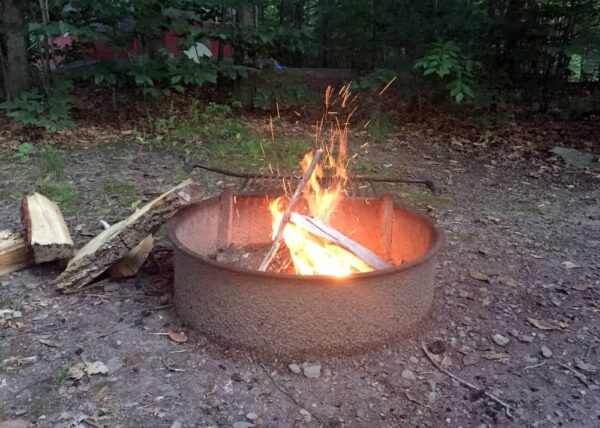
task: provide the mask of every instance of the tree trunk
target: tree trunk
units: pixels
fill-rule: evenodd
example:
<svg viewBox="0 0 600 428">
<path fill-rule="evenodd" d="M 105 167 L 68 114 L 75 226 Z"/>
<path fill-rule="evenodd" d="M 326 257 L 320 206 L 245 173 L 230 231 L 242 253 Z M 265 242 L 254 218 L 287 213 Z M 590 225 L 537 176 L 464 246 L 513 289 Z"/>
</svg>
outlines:
<svg viewBox="0 0 600 428">
<path fill-rule="evenodd" d="M 30 84 L 28 71 L 26 29 L 23 19 L 22 7 L 25 6 L 21 0 L 4 0 L 4 6 L 2 9 L 2 27 L 4 28 L 5 36 L 6 64 L 5 87 L 7 92 L 6 99 L 12 99 L 19 93 L 28 89 Z"/>
</svg>

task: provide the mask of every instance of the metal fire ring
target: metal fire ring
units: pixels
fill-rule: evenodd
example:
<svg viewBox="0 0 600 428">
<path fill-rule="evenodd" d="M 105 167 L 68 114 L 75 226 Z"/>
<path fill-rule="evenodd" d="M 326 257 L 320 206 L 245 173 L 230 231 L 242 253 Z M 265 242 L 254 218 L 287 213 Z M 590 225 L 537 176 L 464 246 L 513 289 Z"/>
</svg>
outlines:
<svg viewBox="0 0 600 428">
<path fill-rule="evenodd" d="M 269 242 L 271 234 L 271 219 L 268 209 L 269 198 L 264 195 L 236 195 L 225 191 L 221 196 L 206 200 L 180 211 L 168 224 L 168 234 L 174 245 L 174 301 L 179 316 L 193 328 L 220 343 L 272 357 L 306 358 L 328 354 L 346 354 L 375 348 L 413 332 L 429 312 L 433 298 L 435 260 L 444 240 L 443 234 L 429 218 L 411 209 L 394 204 L 388 195 L 378 199 L 345 198 L 330 223 L 353 239 L 393 261 L 396 266 L 383 270 L 356 274 L 340 279 L 324 276 L 307 276 L 261 272 L 221 263 L 209 257 L 221 248 Z"/>
</svg>

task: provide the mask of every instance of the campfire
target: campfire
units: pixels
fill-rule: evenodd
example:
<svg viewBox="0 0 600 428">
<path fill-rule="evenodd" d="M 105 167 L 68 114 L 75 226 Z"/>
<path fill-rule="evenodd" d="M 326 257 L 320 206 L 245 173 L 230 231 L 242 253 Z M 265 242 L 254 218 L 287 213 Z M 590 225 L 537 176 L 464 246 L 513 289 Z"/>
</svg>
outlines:
<svg viewBox="0 0 600 428">
<path fill-rule="evenodd" d="M 331 103 L 332 89 L 328 88 L 326 92 L 324 114 L 317 126 L 316 139 L 317 149 L 306 154 L 300 163 L 303 175 L 294 193 L 290 198 L 282 196 L 274 200 L 269 206 L 273 221 L 273 245 L 258 269 L 265 272 L 280 248 L 280 242 L 284 242 L 290 260 L 279 265 L 301 275 L 327 275 L 342 277 L 355 273 L 364 272 L 393 266 L 372 252 L 328 225 L 343 196 L 349 175 L 347 170 L 348 138 L 348 126 L 355 109 L 349 86 L 344 86 L 339 93 L 339 97 Z M 302 197 L 305 201 L 308 208 L 308 216 L 293 211 Z M 320 161 L 323 157 L 325 167 L 329 172 L 326 181 Z M 330 105 L 339 107 L 339 111 L 330 111 Z M 341 125 L 338 117 L 345 113 L 344 121 Z"/>
<path fill-rule="evenodd" d="M 433 297 L 433 271 L 436 255 L 442 244 L 442 234 L 430 220 L 417 212 L 395 204 L 389 195 L 358 196 L 356 191 L 380 181 L 431 184 L 427 181 L 353 176 L 348 172 L 348 123 L 354 109 L 349 91 L 345 88 L 336 99 L 326 104 L 326 112 L 317 127 L 316 147 L 305 155 L 301 163 L 302 174 L 295 176 L 234 173 L 194 163 L 185 164 L 190 170 L 196 167 L 242 179 L 241 190 L 227 189 L 220 195 L 182 209 L 168 224 L 169 237 L 174 244 L 175 302 L 179 314 L 184 321 L 219 342 L 273 356 L 306 356 L 316 353 L 345 353 L 378 346 L 415 330 L 429 310 Z M 264 191 L 248 190 L 250 183 L 275 181 L 282 184 L 279 195 Z"/>
</svg>

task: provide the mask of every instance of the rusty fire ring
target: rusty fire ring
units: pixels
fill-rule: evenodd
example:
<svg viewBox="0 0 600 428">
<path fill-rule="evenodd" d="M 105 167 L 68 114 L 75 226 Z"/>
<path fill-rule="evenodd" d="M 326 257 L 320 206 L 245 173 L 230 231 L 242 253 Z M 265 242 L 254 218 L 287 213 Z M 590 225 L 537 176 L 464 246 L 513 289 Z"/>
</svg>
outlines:
<svg viewBox="0 0 600 428">
<path fill-rule="evenodd" d="M 390 247 L 391 256 L 397 260 L 409 253 L 415 257 L 405 257 L 408 261 L 388 269 L 356 274 L 340 279 L 324 276 L 307 276 L 261 272 L 222 263 L 208 257 L 220 248 L 241 243 L 270 242 L 271 224 L 265 195 L 234 195 L 225 191 L 221 196 L 206 200 L 182 210 L 167 225 L 169 237 L 174 244 L 174 301 L 179 316 L 191 327 L 220 343 L 272 357 L 304 358 L 326 354 L 344 354 L 375 348 L 412 332 L 428 313 L 433 299 L 435 259 L 444 242 L 443 233 L 425 216 L 411 209 L 394 204 L 388 196 L 378 199 L 345 199 L 341 204 L 339 229 L 350 235 L 352 225 L 360 224 L 360 218 L 354 215 L 359 212 L 368 217 L 374 227 L 353 238 L 365 245 L 376 235 Z M 371 243 L 372 250 L 377 250 L 377 244 Z M 375 232 L 376 226 L 384 230 Z"/>
</svg>

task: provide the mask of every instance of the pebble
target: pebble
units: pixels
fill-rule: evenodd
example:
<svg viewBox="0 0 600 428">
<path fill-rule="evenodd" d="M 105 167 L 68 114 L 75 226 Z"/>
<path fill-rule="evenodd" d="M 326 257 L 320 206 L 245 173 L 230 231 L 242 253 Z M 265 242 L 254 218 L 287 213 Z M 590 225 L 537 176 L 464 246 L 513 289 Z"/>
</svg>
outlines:
<svg viewBox="0 0 600 428">
<path fill-rule="evenodd" d="M 111 374 L 117 371 L 123 367 L 123 361 L 118 357 L 113 357 L 106 361 L 106 366 Z"/>
<path fill-rule="evenodd" d="M 115 282 L 109 282 L 104 285 L 103 290 L 106 292 L 113 292 L 118 290 L 121 286 L 119 283 Z"/>
<path fill-rule="evenodd" d="M 300 375 L 302 371 L 300 365 L 296 363 L 293 363 L 288 366 L 291 372 L 297 375 Z"/>
<path fill-rule="evenodd" d="M 402 372 L 401 377 L 404 379 L 412 381 L 418 380 L 412 370 L 408 369 L 404 369 Z"/>
<path fill-rule="evenodd" d="M 429 346 L 429 351 L 434 354 L 438 355 L 443 353 L 447 350 L 447 346 L 443 340 L 434 340 Z"/>
<path fill-rule="evenodd" d="M 257 414 L 253 412 L 250 412 L 246 414 L 246 419 L 250 422 L 254 423 L 258 420 L 258 416 Z"/>
<path fill-rule="evenodd" d="M 183 426 L 181 422 L 177 421 L 176 421 L 174 422 L 173 422 L 170 428 L 183 428 Z"/>
<path fill-rule="evenodd" d="M 319 364 L 306 364 L 308 365 L 304 365 L 303 370 L 304 375 L 308 378 L 319 378 L 321 374 L 321 365 Z"/>
<path fill-rule="evenodd" d="M 539 361 L 538 357 L 528 356 L 525 358 L 525 362 L 530 365 L 534 365 L 538 363 Z"/>
<path fill-rule="evenodd" d="M 233 424 L 233 428 L 253 428 L 254 426 L 255 425 L 251 423 L 246 421 L 242 421 L 244 422 L 236 422 Z"/>
<path fill-rule="evenodd" d="M 523 335 L 518 338 L 518 340 L 521 342 L 526 343 L 530 343 L 534 340 L 533 336 L 525 335 Z"/>
<path fill-rule="evenodd" d="M 545 345 L 541 347 L 541 353 L 543 357 L 547 359 L 551 358 L 553 354 L 551 350 L 546 346 Z"/>
<path fill-rule="evenodd" d="M 312 420 L 312 415 L 305 409 L 300 409 L 299 413 L 304 417 L 304 421 L 309 424 Z"/>
<path fill-rule="evenodd" d="M 504 336 L 500 334 L 496 333 L 497 334 L 494 334 L 492 338 L 495 343 L 500 346 L 505 346 L 510 342 L 510 338 Z"/>
</svg>

